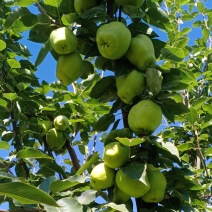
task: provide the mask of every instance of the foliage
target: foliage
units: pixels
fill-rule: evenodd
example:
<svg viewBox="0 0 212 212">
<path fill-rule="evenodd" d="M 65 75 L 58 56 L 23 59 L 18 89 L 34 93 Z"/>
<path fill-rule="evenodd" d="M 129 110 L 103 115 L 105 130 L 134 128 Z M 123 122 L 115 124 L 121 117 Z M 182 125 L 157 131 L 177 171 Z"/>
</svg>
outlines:
<svg viewBox="0 0 212 212">
<path fill-rule="evenodd" d="M 145 0 L 142 6 L 133 11 L 120 8 L 114 13 L 113 0 L 99 0 L 97 6 L 86 11 L 79 15 L 75 12 L 73 0 L 58 0 L 54 1 L 46 0 L 1 0 L 0 5 L 0 112 L 0 149 L 7 150 L 7 158 L 0 157 L 0 203 L 9 202 L 9 211 L 31 211 L 133 211 L 132 202 L 124 204 L 116 204 L 112 202 L 111 189 L 97 191 L 91 188 L 89 181 L 89 174 L 94 166 L 102 161 L 101 154 L 102 150 L 96 149 L 97 141 L 103 147 L 107 135 L 122 128 L 128 128 L 127 121 L 127 115 L 131 107 L 142 99 L 151 99 L 161 107 L 164 117 L 163 124 L 154 135 L 139 137 L 116 136 L 119 141 L 132 147 L 132 160 L 138 161 L 136 167 L 125 168 L 125 172 L 135 178 L 145 163 L 149 163 L 162 169 L 168 183 L 164 199 L 158 204 L 145 203 L 140 197 L 133 202 L 138 211 L 212 211 L 211 207 L 212 129 L 212 37 L 211 33 L 212 19 L 212 11 L 206 7 L 210 1 L 182 0 L 177 1 L 167 0 Z M 133 67 L 124 57 L 116 60 L 111 60 L 101 57 L 95 41 L 96 32 L 100 24 L 115 19 L 126 23 L 133 37 L 141 33 L 148 35 L 152 40 L 157 60 L 157 69 L 161 71 L 163 79 L 160 93 L 154 96 L 147 87 L 140 96 L 130 105 L 123 104 L 117 96 L 115 78 L 126 73 Z M 40 82 L 35 74 L 49 52 L 56 61 L 59 56 L 50 46 L 49 37 L 51 31 L 62 26 L 67 26 L 75 32 L 78 42 L 77 51 L 82 55 L 84 72 L 80 79 L 72 84 L 72 88 L 67 87 L 56 81 L 49 84 L 43 78 Z M 54 118 L 59 115 L 63 115 L 69 118 L 70 128 L 65 133 L 67 142 L 61 150 L 53 151 L 49 148 L 46 142 L 46 135 L 48 127 L 53 127 Z M 22 36 L 27 36 L 28 40 L 34 43 L 43 45 L 34 64 L 30 60 L 30 56 L 34 54 L 22 42 Z M 64 159 L 61 163 L 58 158 L 61 154 Z M 198 31 L 199 37 L 191 38 Z"/>
</svg>

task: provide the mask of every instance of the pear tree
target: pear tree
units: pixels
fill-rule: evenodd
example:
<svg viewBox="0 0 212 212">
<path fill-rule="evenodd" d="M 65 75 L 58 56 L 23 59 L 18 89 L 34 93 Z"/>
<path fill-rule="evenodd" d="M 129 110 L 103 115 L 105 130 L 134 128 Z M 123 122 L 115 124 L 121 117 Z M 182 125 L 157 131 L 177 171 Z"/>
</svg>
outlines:
<svg viewBox="0 0 212 212">
<path fill-rule="evenodd" d="M 1 0 L 0 5 L 0 136 L 0 211 L 12 212 L 93 211 L 148 212 L 165 211 L 190 211 L 209 212 L 212 207 L 211 197 L 212 113 L 212 21 L 211 0 L 183 0 L 179 1 L 161 0 L 61 0 L 54 1 L 43 0 Z"/>
</svg>

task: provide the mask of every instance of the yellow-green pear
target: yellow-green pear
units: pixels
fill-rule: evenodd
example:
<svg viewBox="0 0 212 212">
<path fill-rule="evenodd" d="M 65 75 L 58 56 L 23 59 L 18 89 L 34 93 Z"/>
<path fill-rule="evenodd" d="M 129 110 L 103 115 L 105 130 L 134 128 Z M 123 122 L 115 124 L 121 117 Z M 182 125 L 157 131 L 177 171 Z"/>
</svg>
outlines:
<svg viewBox="0 0 212 212">
<path fill-rule="evenodd" d="M 76 12 L 80 15 L 84 12 L 96 6 L 97 4 L 97 0 L 74 0 L 74 5 Z"/>
<path fill-rule="evenodd" d="M 134 70 L 128 73 L 128 74 L 117 77 L 116 82 L 117 89 L 117 93 L 120 98 L 124 103 L 129 104 L 131 103 L 134 97 L 138 96 L 142 93 L 145 88 L 145 83 L 146 85 L 145 78 L 145 77 L 143 73 L 136 70 Z"/>
<path fill-rule="evenodd" d="M 155 103 L 150 100 L 143 100 L 133 106 L 130 110 L 128 116 L 128 123 L 130 128 L 135 134 L 140 135 L 149 135 L 153 133 L 158 127 L 161 123 L 162 119 L 162 112 L 159 106 Z"/>
<path fill-rule="evenodd" d="M 77 46 L 77 39 L 73 32 L 67 27 L 62 27 L 57 29 L 56 29 L 51 32 L 50 37 L 50 42 L 53 49 L 59 54 L 69 54 L 75 51 Z"/>
<path fill-rule="evenodd" d="M 62 148 L 66 141 L 66 138 L 62 131 L 60 131 L 54 128 L 53 128 L 49 130 L 46 135 L 46 141 L 49 147 L 53 150 L 58 150 Z"/>
<path fill-rule="evenodd" d="M 54 125 L 57 130 L 61 130 L 62 131 L 66 130 L 69 126 L 69 121 L 67 117 L 63 115 L 61 115 L 57 116 L 54 120 Z"/>
<path fill-rule="evenodd" d="M 128 176 L 129 175 L 124 174 L 123 170 L 121 169 L 119 169 L 116 174 L 115 180 L 116 184 L 121 191 L 130 196 L 137 198 L 142 196 L 146 193 L 147 193 L 150 188 L 150 186 L 148 182 L 147 175 L 146 175 L 145 179 L 146 183 L 142 182 L 141 181 L 137 179 L 133 179 Z"/>
<path fill-rule="evenodd" d="M 140 34 L 135 37 L 131 39 L 131 43 L 128 50 L 125 55 L 126 57 L 129 61 L 131 63 L 135 66 L 140 70 L 142 71 L 146 70 L 146 68 L 150 66 L 154 66 L 156 64 L 156 60 L 155 56 L 154 47 L 150 38 L 147 36 L 143 34 Z"/>
<path fill-rule="evenodd" d="M 117 21 L 114 21 L 100 26 L 97 31 L 96 38 L 97 46 L 99 51 L 102 56 L 108 59 L 117 59 L 121 57 L 125 54 L 129 47 L 131 40 L 131 34 L 129 29 L 122 23 Z"/>
<path fill-rule="evenodd" d="M 145 0 L 115 0 L 115 3 L 119 5 L 123 5 L 121 6 L 126 5 L 137 6 L 138 7 L 142 5 L 144 1 Z"/>
<path fill-rule="evenodd" d="M 90 174 L 90 183 L 92 187 L 96 190 L 99 190 L 108 188 L 112 186 L 114 182 L 115 172 L 115 170 L 109 167 L 104 163 L 99 163 L 101 164 L 96 165 L 92 170 Z"/>
<path fill-rule="evenodd" d="M 60 80 L 63 85 L 67 86 L 71 84 L 71 83 L 75 81 L 82 75 L 83 71 L 83 64 L 82 59 L 79 53 L 75 52 L 72 53 L 67 55 L 61 55 L 58 60 L 57 63 L 56 73 L 56 77 Z"/>
<path fill-rule="evenodd" d="M 115 185 L 113 192 L 113 197 L 112 201 L 117 204 L 121 204 L 127 202 L 130 198 L 131 197 L 127 194 L 123 192 L 116 186 Z"/>
<path fill-rule="evenodd" d="M 163 200 L 167 184 L 167 183 L 166 179 L 163 173 L 159 170 L 149 170 L 148 172 L 147 170 L 147 175 L 150 186 L 150 188 L 148 192 L 141 197 L 145 202 L 150 203 L 157 203 Z"/>
<path fill-rule="evenodd" d="M 122 166 L 129 161 L 130 157 L 130 148 L 121 144 L 121 143 L 117 141 L 118 142 L 111 142 L 104 147 L 103 159 L 105 164 L 111 168 L 116 169 L 114 168 L 118 168 Z"/>
</svg>

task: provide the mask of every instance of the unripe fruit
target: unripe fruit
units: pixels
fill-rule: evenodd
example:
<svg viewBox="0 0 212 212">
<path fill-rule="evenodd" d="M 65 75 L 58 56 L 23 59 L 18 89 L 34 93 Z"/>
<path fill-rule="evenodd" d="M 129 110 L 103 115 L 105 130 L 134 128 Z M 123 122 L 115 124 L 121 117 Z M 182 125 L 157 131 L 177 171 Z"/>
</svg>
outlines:
<svg viewBox="0 0 212 212">
<path fill-rule="evenodd" d="M 134 97 L 138 96 L 142 93 L 145 88 L 145 77 L 143 73 L 136 70 L 134 70 L 128 73 L 129 74 L 119 76 L 116 80 L 117 92 L 117 93 L 120 98 L 124 103 L 129 104 L 131 103 Z"/>
<path fill-rule="evenodd" d="M 76 37 L 70 29 L 66 27 L 63 27 L 56 29 L 51 32 L 50 37 L 50 42 L 53 49 L 59 54 L 69 54 L 75 51 L 77 46 L 77 39 Z"/>
<path fill-rule="evenodd" d="M 119 142 L 112 142 L 108 144 L 104 147 L 104 152 L 103 159 L 106 165 L 113 169 L 118 168 L 122 166 L 127 162 L 129 161 L 130 157 L 130 148 L 123 145 Z"/>
<path fill-rule="evenodd" d="M 49 146 L 52 150 L 58 150 L 62 148 L 66 141 L 66 138 L 62 131 L 60 131 L 54 128 L 53 128 L 49 130 L 46 135 L 46 141 Z"/>
<path fill-rule="evenodd" d="M 54 120 L 54 125 L 57 130 L 61 130 L 62 131 L 66 130 L 69 126 L 69 122 L 67 117 L 63 115 L 61 115 L 57 116 Z"/>
<path fill-rule="evenodd" d="M 117 59 L 121 57 L 125 54 L 129 47 L 131 40 L 131 34 L 129 29 L 122 23 L 117 21 L 115 21 L 102 25 L 98 28 L 96 36 L 96 40 L 98 48 L 99 51 L 102 56 L 108 59 Z"/>
<path fill-rule="evenodd" d="M 167 183 L 166 179 L 163 173 L 158 170 L 152 170 L 148 171 L 147 170 L 147 175 L 150 186 L 150 188 L 148 192 L 144 195 L 141 197 L 145 202 L 150 203 L 157 203 L 163 200 L 166 187 Z"/>
<path fill-rule="evenodd" d="M 145 71 L 147 67 L 155 65 L 156 61 L 154 49 L 154 47 L 151 40 L 148 36 L 141 34 L 140 34 L 135 37 L 131 39 L 131 43 L 125 55 L 126 57 L 129 61 L 131 63 L 139 69 L 139 70 L 144 71 Z"/>
<path fill-rule="evenodd" d="M 104 163 L 100 163 L 92 169 L 90 176 L 90 183 L 93 188 L 97 190 L 105 189 L 111 187 L 113 184 L 114 179 L 115 175 L 115 170 L 109 167 Z"/>
<path fill-rule="evenodd" d="M 74 5 L 76 12 L 80 15 L 84 12 L 92 8 L 93 6 L 94 8 L 97 4 L 97 0 L 74 0 Z"/>
<path fill-rule="evenodd" d="M 137 179 L 131 179 L 128 175 L 124 174 L 122 169 L 119 169 L 116 174 L 116 176 L 115 180 L 116 184 L 121 191 L 130 196 L 137 198 L 142 196 L 146 193 L 147 193 L 150 188 L 147 177 L 146 176 L 145 182 L 146 180 L 147 184 L 145 184 Z"/>
<path fill-rule="evenodd" d="M 140 135 L 149 135 L 153 133 L 161 123 L 162 119 L 162 112 L 159 106 L 150 100 L 142 100 L 131 108 L 128 115 L 128 123 L 130 128 L 135 134 Z"/>
<path fill-rule="evenodd" d="M 116 186 L 115 187 L 113 191 L 113 195 L 114 193 L 113 199 L 112 201 L 117 204 L 121 204 L 127 202 L 130 198 L 131 197 L 127 194 L 123 192 Z"/>
</svg>

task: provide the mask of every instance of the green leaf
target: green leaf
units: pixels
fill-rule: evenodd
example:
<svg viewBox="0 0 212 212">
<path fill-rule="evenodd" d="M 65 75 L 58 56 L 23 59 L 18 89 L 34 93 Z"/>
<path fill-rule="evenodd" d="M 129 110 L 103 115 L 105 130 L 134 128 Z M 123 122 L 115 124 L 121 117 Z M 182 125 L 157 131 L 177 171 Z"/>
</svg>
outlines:
<svg viewBox="0 0 212 212">
<path fill-rule="evenodd" d="M 5 108 L 6 110 L 7 108 L 7 101 L 5 101 L 5 100 L 0 98 L 0 106 Z"/>
<path fill-rule="evenodd" d="M 95 152 L 92 156 L 91 154 L 91 158 L 90 156 L 87 161 L 82 165 L 76 173 L 76 175 L 80 175 L 81 174 L 93 164 L 98 161 L 99 157 L 99 152 Z"/>
<path fill-rule="evenodd" d="M 204 6 L 203 2 L 197 2 L 197 6 L 198 10 L 202 13 L 204 13 L 206 9 Z"/>
<path fill-rule="evenodd" d="M 54 176 L 49 176 L 51 177 L 47 177 L 46 179 L 42 180 L 44 181 L 40 184 L 39 189 L 40 189 L 48 194 L 50 193 L 50 186 L 53 182 L 57 180 L 58 179 Z"/>
<path fill-rule="evenodd" d="M 132 179 L 136 179 L 140 181 L 146 185 L 148 185 L 148 183 L 146 181 L 147 168 L 147 164 L 143 164 L 135 162 L 132 162 L 128 164 L 122 168 L 123 173 L 127 175 Z"/>
<path fill-rule="evenodd" d="M 66 190 L 72 187 L 81 183 L 84 183 L 86 181 L 87 177 L 88 176 L 77 175 L 79 176 L 76 175 L 72 176 L 71 176 L 64 180 L 58 180 L 53 182 L 50 187 L 51 192 L 54 193 Z"/>
<path fill-rule="evenodd" d="M 44 3 L 47 5 L 54 6 L 52 7 L 57 7 L 58 9 L 58 7 L 62 1 L 63 0 L 44 0 Z"/>
<path fill-rule="evenodd" d="M 11 69 L 16 68 L 20 68 L 21 66 L 19 62 L 15 59 L 7 59 L 7 62 Z"/>
<path fill-rule="evenodd" d="M 77 198 L 78 202 L 82 205 L 87 205 L 91 203 L 95 200 L 97 191 L 95 190 L 88 190 L 83 192 L 82 192 L 80 196 Z"/>
<path fill-rule="evenodd" d="M 205 156 L 207 156 L 212 157 L 212 147 L 210 147 L 206 149 Z"/>
<path fill-rule="evenodd" d="M 0 40 L 0 51 L 4 50 L 6 47 L 6 43 L 2 40 Z"/>
<path fill-rule="evenodd" d="M 36 67 L 40 65 L 43 61 L 47 55 L 51 48 L 51 47 L 49 39 L 48 41 L 44 43 L 40 50 L 35 62 L 35 65 Z"/>
<path fill-rule="evenodd" d="M 194 144 L 190 143 L 186 142 L 188 143 L 181 144 L 177 147 L 180 152 L 183 152 L 189 150 L 193 148 L 193 145 Z"/>
<path fill-rule="evenodd" d="M 4 178 L 10 179 L 15 181 L 16 180 L 18 179 L 14 176 L 10 174 L 3 172 L 0 171 L 0 179 L 6 179 Z"/>
<path fill-rule="evenodd" d="M 203 105 L 207 102 L 212 99 L 212 97 L 207 97 L 204 96 L 200 97 L 194 100 L 192 104 L 191 104 L 193 108 L 197 110 Z"/>
<path fill-rule="evenodd" d="M 127 212 L 129 212 L 129 210 L 127 209 L 125 204 L 116 204 L 112 202 L 109 203 L 102 206 L 104 207 L 108 207 L 112 209 L 114 209 L 114 211 Z"/>
<path fill-rule="evenodd" d="M 10 146 L 8 143 L 9 142 L 4 141 L 0 141 L 0 149 L 7 150 L 9 150 Z"/>
<path fill-rule="evenodd" d="M 96 83 L 92 89 L 90 93 L 90 97 L 93 98 L 98 99 L 102 96 L 105 91 L 106 90 L 116 85 L 115 77 L 113 76 L 108 76 L 106 77 L 105 77 L 96 82 Z"/>
<path fill-rule="evenodd" d="M 53 158 L 44 153 L 40 150 L 32 148 L 26 148 L 28 149 L 21 150 L 17 153 L 16 157 L 19 158 L 43 158 L 51 160 L 55 160 Z"/>
<path fill-rule="evenodd" d="M 106 114 L 104 115 L 97 121 L 92 130 L 93 131 L 106 131 L 109 127 L 111 124 L 115 122 L 115 116 L 112 114 Z"/>
<path fill-rule="evenodd" d="M 185 56 L 184 52 L 182 48 L 172 47 L 165 47 L 167 48 L 163 48 L 161 51 L 161 52 L 166 59 L 172 60 L 178 62 L 182 61 L 185 57 Z"/>
<path fill-rule="evenodd" d="M 20 182 L 12 182 L 10 183 L 0 183 L 0 195 L 5 196 L 16 199 L 16 200 L 22 204 L 47 204 L 56 207 L 58 207 L 58 205 L 52 197 L 48 195 L 44 192 L 40 190 L 33 186 Z"/>
<path fill-rule="evenodd" d="M 39 1 L 37 0 L 17 0 L 17 5 L 21 7 L 25 7 L 29 6 L 34 3 Z"/>
<path fill-rule="evenodd" d="M 126 138 L 122 138 L 116 137 L 116 140 L 120 141 L 122 144 L 129 147 L 138 145 L 146 141 L 145 140 L 144 138 L 132 138 L 130 139 Z"/>
<path fill-rule="evenodd" d="M 190 112 L 186 115 L 186 119 L 191 126 L 194 125 L 194 124 L 197 120 L 198 118 L 198 114 L 196 110 L 192 107 L 189 108 Z"/>
<path fill-rule="evenodd" d="M 18 98 L 18 95 L 15 93 L 5 93 L 4 92 L 3 97 L 11 101 L 16 100 L 14 99 Z"/>
<path fill-rule="evenodd" d="M 57 204 L 61 207 L 57 208 L 51 206 L 45 205 L 44 204 L 44 209 L 49 212 L 69 212 L 67 211 L 72 212 L 72 211 L 79 212 L 84 211 L 83 209 L 83 205 L 80 204 L 75 198 L 71 197 L 65 197 L 67 198 L 63 198 L 57 201 Z"/>
<path fill-rule="evenodd" d="M 171 155 L 176 156 L 179 160 L 180 162 L 179 152 L 177 148 L 173 143 L 169 142 L 161 142 L 161 143 L 163 147 L 164 148 L 168 150 L 171 154 Z"/>
</svg>

